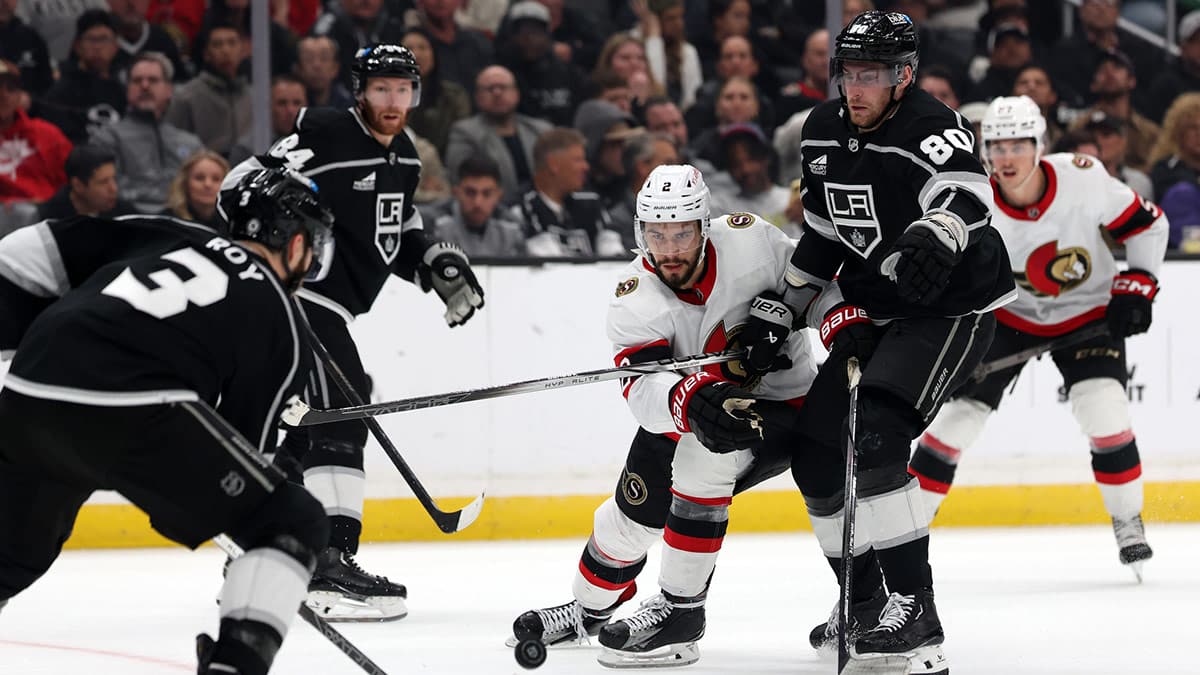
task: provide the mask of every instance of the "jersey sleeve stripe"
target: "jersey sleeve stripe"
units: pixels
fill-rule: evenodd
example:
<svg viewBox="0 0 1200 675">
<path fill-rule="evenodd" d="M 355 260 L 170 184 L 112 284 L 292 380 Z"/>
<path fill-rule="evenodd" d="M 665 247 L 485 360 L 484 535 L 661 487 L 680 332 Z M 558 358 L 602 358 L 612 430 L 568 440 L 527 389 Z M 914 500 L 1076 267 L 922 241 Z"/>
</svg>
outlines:
<svg viewBox="0 0 1200 675">
<path fill-rule="evenodd" d="M 836 241 L 837 237 L 833 222 L 821 216 L 806 208 L 804 211 L 806 223 L 816 232 L 825 238 Z"/>
<path fill-rule="evenodd" d="M 932 202 L 937 199 L 946 191 L 955 189 L 966 190 L 978 198 L 985 208 L 992 202 L 994 193 L 991 185 L 987 178 L 981 174 L 970 172 L 956 172 L 935 173 L 923 186 L 918 197 L 922 210 L 928 210 Z"/>
<path fill-rule="evenodd" d="M 306 170 L 302 172 L 307 178 L 312 178 L 328 171 L 345 168 L 368 166 L 383 164 L 387 163 L 386 159 L 382 157 L 359 160 L 351 160 L 340 162 L 334 162 Z"/>
<path fill-rule="evenodd" d="M 1104 227 L 1118 242 L 1123 242 L 1129 238 L 1149 228 L 1157 219 L 1158 215 L 1150 210 L 1143 206 L 1141 198 L 1135 194 L 1132 203 L 1119 215 L 1111 222 Z M 1154 211 L 1158 211 L 1157 207 L 1152 207 Z"/>
<path fill-rule="evenodd" d="M 812 147 L 840 147 L 841 143 L 835 139 L 826 140 L 816 139 L 810 139 L 801 141 L 801 148 Z"/>
<path fill-rule="evenodd" d="M 269 408 L 260 433 L 258 448 L 260 452 L 269 452 L 274 449 L 265 447 L 279 415 L 284 396 L 291 389 L 296 375 L 300 367 L 300 340 L 296 315 L 293 310 L 294 305 L 273 275 L 270 275 L 271 269 L 263 269 L 268 279 L 272 280 L 272 285 L 283 307 L 286 316 L 292 344 L 292 353 L 291 364 Z M 261 263 L 256 261 L 260 268 L 266 267 Z"/>
<path fill-rule="evenodd" d="M 868 143 L 865 147 L 866 149 L 885 154 L 895 154 L 905 158 L 927 172 L 932 176 L 937 176 L 938 172 L 934 167 L 914 154 L 898 147 L 890 146 L 883 146 L 872 143 Z"/>
<path fill-rule="evenodd" d="M 0 241 L 0 275 L 21 289 L 35 296 L 44 298 L 61 297 L 70 289 L 65 266 L 56 242 L 48 224 L 44 221 L 36 225 L 19 229 Z"/>
<path fill-rule="evenodd" d="M 621 349 L 614 357 L 614 362 L 617 367 L 668 359 L 673 356 L 669 342 L 663 338 L 646 344 Z M 639 375 L 627 378 L 623 378 L 622 395 L 628 399 L 630 389 L 636 380 L 642 376 Z"/>
<path fill-rule="evenodd" d="M 190 390 L 158 390 L 127 392 L 119 391 L 103 391 L 61 386 L 29 381 L 10 372 L 5 376 L 4 387 L 30 397 L 35 398 L 102 407 L 128 407 L 163 404 L 176 402 L 199 401 L 199 394 Z"/>
<path fill-rule="evenodd" d="M 403 222 L 401 228 L 401 233 L 413 230 L 424 230 L 424 225 L 423 218 L 419 209 L 414 208 L 412 216 Z"/>
</svg>

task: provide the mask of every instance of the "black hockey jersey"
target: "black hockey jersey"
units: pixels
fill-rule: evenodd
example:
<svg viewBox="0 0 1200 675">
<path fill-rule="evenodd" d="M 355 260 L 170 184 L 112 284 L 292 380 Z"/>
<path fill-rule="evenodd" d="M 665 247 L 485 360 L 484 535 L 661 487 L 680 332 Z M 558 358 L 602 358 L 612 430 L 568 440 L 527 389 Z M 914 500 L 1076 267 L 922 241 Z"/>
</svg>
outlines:
<svg viewBox="0 0 1200 675">
<path fill-rule="evenodd" d="M 296 372 L 310 366 L 310 351 L 302 341 L 291 300 L 266 262 L 204 226 L 164 218 L 131 217 L 115 220 L 80 217 L 25 227 L 0 241 L 0 325 L 4 325 L 2 349 L 10 349 L 12 336 L 24 333 L 3 387 L 28 396 L 96 406 L 135 406 L 194 400 L 206 401 L 260 450 L 273 449 L 280 406 L 302 387 Z"/>
<path fill-rule="evenodd" d="M 400 273 L 408 279 L 425 250 L 401 250 L 402 234 L 424 229 L 413 199 L 420 176 L 421 162 L 407 133 L 396 134 L 388 148 L 381 145 L 372 135 L 355 109 L 303 108 L 296 119 L 295 132 L 278 140 L 267 153 L 244 161 L 232 170 L 223 183 L 223 190 L 233 187 L 244 173 L 263 167 L 289 165 L 318 184 L 320 201 L 334 213 L 336 246 L 332 265 L 324 281 L 306 284 L 300 295 L 342 315 L 346 320 L 368 311 L 391 273 Z"/>
<path fill-rule="evenodd" d="M 806 236 L 801 238 L 789 272 L 797 279 L 830 281 L 836 273 L 846 301 L 864 308 L 873 319 L 921 316 L 955 316 L 991 310 L 1016 298 L 1016 290 L 1004 242 L 990 223 L 992 190 L 983 167 L 973 154 L 974 138 L 972 127 L 963 117 L 921 90 L 910 91 L 894 115 L 875 131 L 860 134 L 844 119 L 840 99 L 829 100 L 815 108 L 804 125 L 802 146 L 805 222 Z M 879 269 L 896 240 L 911 223 L 930 211 L 947 212 L 963 222 L 970 238 L 943 294 L 931 305 L 910 304 L 898 296 L 895 283 Z"/>
</svg>

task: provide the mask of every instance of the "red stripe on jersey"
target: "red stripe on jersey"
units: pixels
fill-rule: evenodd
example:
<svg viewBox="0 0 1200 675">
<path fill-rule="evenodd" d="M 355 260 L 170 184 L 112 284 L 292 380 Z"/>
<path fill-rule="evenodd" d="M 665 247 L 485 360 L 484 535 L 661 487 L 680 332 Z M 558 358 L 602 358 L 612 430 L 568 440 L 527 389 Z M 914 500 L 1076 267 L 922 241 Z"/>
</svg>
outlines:
<svg viewBox="0 0 1200 675">
<path fill-rule="evenodd" d="M 1044 160 L 1040 160 L 1039 164 L 1046 176 L 1047 182 L 1045 193 L 1037 203 L 1023 207 L 1014 207 L 1003 200 L 1000 188 L 995 178 L 991 178 L 994 195 L 994 203 L 1006 214 L 1015 219 L 1029 221 L 1037 221 L 1048 210 L 1056 196 L 1057 186 L 1057 177 L 1052 165 Z"/>
<path fill-rule="evenodd" d="M 619 351 L 614 357 L 614 362 L 618 368 L 629 365 L 631 362 L 630 357 L 640 351 L 652 348 L 670 348 L 669 342 L 663 338 L 650 343 L 626 348 Z M 635 375 L 625 379 L 626 381 L 622 389 L 622 394 L 624 398 L 628 399 L 629 393 L 632 386 L 641 376 Z"/>
<path fill-rule="evenodd" d="M 1125 430 L 1113 435 L 1098 437 L 1091 437 L 1090 441 L 1093 448 L 1098 449 L 1102 449 L 1119 447 L 1128 444 L 1134 440 L 1134 435 L 1132 430 Z"/>
<path fill-rule="evenodd" d="M 711 498 L 695 497 L 684 494 L 678 491 L 674 488 L 671 488 L 671 493 L 683 499 L 697 504 L 709 506 L 722 506 L 731 504 L 733 497 L 721 497 Z"/>
<path fill-rule="evenodd" d="M 920 443 L 926 445 L 932 449 L 943 458 L 955 462 L 961 457 L 961 450 L 948 445 L 928 432 L 921 437 Z"/>
<path fill-rule="evenodd" d="M 1140 463 L 1132 468 L 1118 473 L 1107 473 L 1094 471 L 1095 480 L 1098 483 L 1106 485 L 1123 485 L 1141 477 L 1142 473 Z"/>
<path fill-rule="evenodd" d="M 1029 321 L 1003 308 L 995 309 L 995 315 L 998 322 L 1009 327 L 1028 334 L 1044 337 L 1057 337 L 1071 332 L 1087 324 L 1104 318 L 1107 305 L 1101 305 L 1075 317 L 1055 324 L 1037 324 Z"/>
<path fill-rule="evenodd" d="M 948 494 L 952 484 L 940 482 L 922 474 L 909 467 L 907 472 L 912 476 L 916 477 L 922 490 L 936 493 L 944 495 Z"/>
<path fill-rule="evenodd" d="M 613 583 L 599 577 L 586 568 L 582 560 L 581 560 L 578 568 L 581 574 L 589 584 L 610 591 L 618 591 L 626 588 L 635 582 L 633 579 L 626 582 L 618 583 Z"/>
<path fill-rule="evenodd" d="M 663 540 L 666 545 L 678 550 L 696 553 L 715 553 L 721 549 L 724 537 L 712 538 L 700 538 L 680 534 L 667 527 L 664 531 Z"/>
</svg>

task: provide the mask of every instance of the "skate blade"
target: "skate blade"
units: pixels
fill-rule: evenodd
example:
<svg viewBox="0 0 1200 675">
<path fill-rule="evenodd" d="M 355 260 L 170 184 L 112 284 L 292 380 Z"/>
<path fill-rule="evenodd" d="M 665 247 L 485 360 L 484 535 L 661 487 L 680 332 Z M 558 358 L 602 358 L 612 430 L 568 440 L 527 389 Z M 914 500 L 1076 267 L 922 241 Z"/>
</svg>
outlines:
<svg viewBox="0 0 1200 675">
<path fill-rule="evenodd" d="M 387 596 L 374 596 L 363 598 L 357 598 L 330 591 L 309 591 L 305 603 L 316 615 L 329 622 L 380 622 L 400 620 L 407 616 L 408 612 L 404 598 Z"/>
<path fill-rule="evenodd" d="M 1143 571 L 1144 560 L 1139 560 L 1126 564 L 1126 565 L 1134 575 L 1138 584 L 1143 584 Z"/>
<path fill-rule="evenodd" d="M 941 644 L 923 646 L 900 654 L 885 654 L 877 653 L 855 654 L 842 672 L 850 674 L 883 673 L 902 675 L 949 675 L 949 665 Z M 858 664 L 860 669 L 851 669 L 852 664 Z"/>
<path fill-rule="evenodd" d="M 845 666 L 839 671 L 840 675 L 909 675 L 911 671 L 912 662 L 904 655 L 869 655 L 855 656 L 851 657 Z"/>
<path fill-rule="evenodd" d="M 602 646 L 597 659 L 600 665 L 610 668 L 619 669 L 626 669 L 672 667 L 678 667 L 693 664 L 699 660 L 700 654 L 696 642 L 668 645 L 645 652 L 638 652 L 620 651 Z"/>
</svg>

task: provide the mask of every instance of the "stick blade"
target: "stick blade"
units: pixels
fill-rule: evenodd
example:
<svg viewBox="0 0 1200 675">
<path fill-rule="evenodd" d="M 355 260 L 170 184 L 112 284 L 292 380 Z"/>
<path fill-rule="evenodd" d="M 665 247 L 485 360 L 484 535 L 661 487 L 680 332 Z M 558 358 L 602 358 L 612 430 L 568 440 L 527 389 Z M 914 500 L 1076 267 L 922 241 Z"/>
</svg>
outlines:
<svg viewBox="0 0 1200 675">
<path fill-rule="evenodd" d="M 902 655 L 875 657 L 866 659 L 850 658 L 846 664 L 840 668 L 839 675 L 909 675 L 912 665 L 910 659 Z"/>
<path fill-rule="evenodd" d="M 435 519 L 436 523 L 444 533 L 451 534 L 462 530 L 471 525 L 479 516 L 483 508 L 485 493 L 481 493 L 469 504 L 461 510 L 450 513 L 439 513 Z"/>
</svg>

